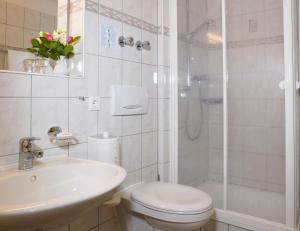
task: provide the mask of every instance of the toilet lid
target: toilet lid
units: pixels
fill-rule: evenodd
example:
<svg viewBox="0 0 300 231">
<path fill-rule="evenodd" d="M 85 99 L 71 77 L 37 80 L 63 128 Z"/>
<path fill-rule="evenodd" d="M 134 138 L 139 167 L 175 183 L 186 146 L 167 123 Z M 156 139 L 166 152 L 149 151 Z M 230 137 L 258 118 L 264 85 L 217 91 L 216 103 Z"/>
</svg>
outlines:
<svg viewBox="0 0 300 231">
<path fill-rule="evenodd" d="M 187 186 L 175 184 L 158 182 L 153 182 L 151 183 L 145 184 L 140 187 L 132 192 L 131 197 L 134 201 L 143 205 L 146 207 L 156 210 L 179 214 L 198 214 L 206 211 L 212 208 L 212 198 L 206 193 L 194 188 Z"/>
</svg>

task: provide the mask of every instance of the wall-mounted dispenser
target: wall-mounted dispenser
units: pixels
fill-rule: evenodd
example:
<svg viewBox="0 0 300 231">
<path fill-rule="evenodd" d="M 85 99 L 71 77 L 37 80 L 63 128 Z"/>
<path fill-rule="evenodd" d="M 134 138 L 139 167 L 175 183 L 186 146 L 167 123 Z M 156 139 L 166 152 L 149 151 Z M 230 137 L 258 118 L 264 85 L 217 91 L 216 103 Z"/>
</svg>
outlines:
<svg viewBox="0 0 300 231">
<path fill-rule="evenodd" d="M 116 85 L 111 87 L 112 97 L 112 115 L 127 115 L 146 114 L 148 110 L 148 97 L 146 89 L 142 87 L 134 86 L 126 86 Z"/>
<path fill-rule="evenodd" d="M 95 160 L 118 165 L 120 164 L 120 149 L 119 144 L 118 137 L 111 136 L 108 132 L 104 132 L 100 134 L 95 136 L 88 137 L 88 159 Z"/>
</svg>

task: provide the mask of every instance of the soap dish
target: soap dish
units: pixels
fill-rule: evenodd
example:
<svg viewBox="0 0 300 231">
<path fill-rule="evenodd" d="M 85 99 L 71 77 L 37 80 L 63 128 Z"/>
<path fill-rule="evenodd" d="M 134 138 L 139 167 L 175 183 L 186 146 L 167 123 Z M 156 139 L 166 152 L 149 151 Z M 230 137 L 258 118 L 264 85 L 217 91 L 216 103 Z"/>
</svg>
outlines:
<svg viewBox="0 0 300 231">
<path fill-rule="evenodd" d="M 73 134 L 70 132 L 62 132 L 60 134 L 59 132 L 56 136 L 56 139 L 59 140 L 65 140 L 73 138 Z"/>
<path fill-rule="evenodd" d="M 75 142 L 76 144 L 76 140 L 71 132 L 65 132 L 62 131 L 61 127 L 57 126 L 53 127 L 51 127 L 48 131 L 48 135 L 50 139 L 50 141 L 54 144 L 58 145 L 59 146 L 65 146 L 67 145 Z"/>
</svg>

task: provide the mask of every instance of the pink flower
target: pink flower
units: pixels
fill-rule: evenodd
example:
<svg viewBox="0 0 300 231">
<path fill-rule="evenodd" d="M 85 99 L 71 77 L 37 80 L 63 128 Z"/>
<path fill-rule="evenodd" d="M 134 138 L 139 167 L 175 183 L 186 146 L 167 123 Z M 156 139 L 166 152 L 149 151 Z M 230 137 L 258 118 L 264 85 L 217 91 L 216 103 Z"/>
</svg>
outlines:
<svg viewBox="0 0 300 231">
<path fill-rule="evenodd" d="M 46 34 L 45 37 L 47 41 L 53 41 L 53 35 L 51 34 Z"/>
<path fill-rule="evenodd" d="M 72 36 L 68 36 L 67 41 L 68 45 L 69 44 L 73 42 L 73 37 Z"/>
</svg>

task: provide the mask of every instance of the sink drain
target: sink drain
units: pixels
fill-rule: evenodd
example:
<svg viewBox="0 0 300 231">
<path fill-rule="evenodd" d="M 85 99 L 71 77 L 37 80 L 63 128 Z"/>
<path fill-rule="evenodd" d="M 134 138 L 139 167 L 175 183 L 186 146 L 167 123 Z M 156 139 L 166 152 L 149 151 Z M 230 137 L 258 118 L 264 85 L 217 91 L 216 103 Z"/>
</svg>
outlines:
<svg viewBox="0 0 300 231">
<path fill-rule="evenodd" d="M 37 180 L 37 176 L 34 175 L 30 177 L 30 180 L 31 182 L 35 182 Z M 41 230 L 33 230 L 36 231 L 43 231 Z"/>
</svg>

